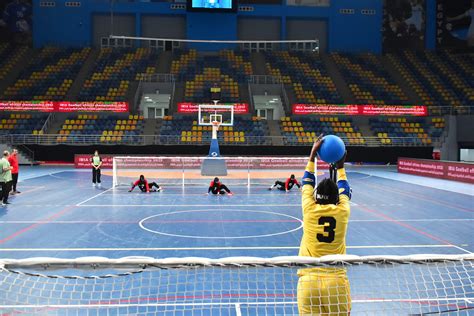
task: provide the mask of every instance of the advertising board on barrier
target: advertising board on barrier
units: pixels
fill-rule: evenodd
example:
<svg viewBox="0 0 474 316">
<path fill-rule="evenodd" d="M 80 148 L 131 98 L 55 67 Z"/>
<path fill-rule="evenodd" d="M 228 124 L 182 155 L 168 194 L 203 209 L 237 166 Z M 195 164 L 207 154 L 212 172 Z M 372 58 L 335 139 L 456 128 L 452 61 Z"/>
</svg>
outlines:
<svg viewBox="0 0 474 316">
<path fill-rule="evenodd" d="M 183 102 L 185 103 L 178 103 L 178 113 L 197 113 L 199 108 L 199 104 L 195 103 L 189 103 Z M 234 114 L 248 114 L 249 112 L 249 108 L 248 104 L 244 103 L 229 104 L 227 103 L 220 103 L 217 105 L 233 105 L 234 107 Z"/>
<path fill-rule="evenodd" d="M 429 160 L 405 158 L 398 158 L 398 172 L 403 173 L 423 176 L 444 179 L 465 182 L 474 184 L 474 164 L 466 163 Z"/>
<path fill-rule="evenodd" d="M 0 101 L 0 111 L 19 111 L 24 112 L 28 111 L 49 112 L 108 112 L 125 113 L 129 111 L 129 106 L 127 102 L 77 102 L 59 101 L 61 102 L 51 101 Z"/>
<path fill-rule="evenodd" d="M 141 157 L 132 158 L 128 160 L 125 159 L 120 162 L 120 169 L 127 169 L 133 168 L 142 169 L 180 169 L 184 168 L 193 169 L 198 169 L 201 167 L 203 160 L 209 157 L 186 157 L 182 160 L 176 157 Z M 285 157 L 255 157 L 251 159 L 236 157 L 225 157 L 227 168 L 234 169 L 290 169 L 297 168 L 303 170 L 306 168 L 307 159 L 285 159 Z M 91 159 L 92 155 L 76 154 L 74 160 L 75 168 L 91 168 Z M 113 155 L 101 155 L 103 169 L 112 169 L 113 165 Z M 318 161 L 318 168 L 327 168 L 328 164 L 322 161 Z"/>
<path fill-rule="evenodd" d="M 293 115 L 309 115 L 313 114 L 326 115 L 335 115 L 339 114 L 344 115 L 369 115 L 373 116 L 382 115 L 427 116 L 428 114 L 427 106 L 415 106 L 393 105 L 382 106 L 376 105 L 338 105 L 316 104 L 293 104 L 292 111 Z"/>
</svg>

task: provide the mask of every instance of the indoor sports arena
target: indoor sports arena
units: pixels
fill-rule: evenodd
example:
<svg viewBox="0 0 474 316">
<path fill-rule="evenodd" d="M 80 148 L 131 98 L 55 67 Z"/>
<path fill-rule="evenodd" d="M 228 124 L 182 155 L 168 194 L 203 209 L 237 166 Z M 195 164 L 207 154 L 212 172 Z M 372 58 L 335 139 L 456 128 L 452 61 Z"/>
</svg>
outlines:
<svg viewBox="0 0 474 316">
<path fill-rule="evenodd" d="M 474 0 L 461 0 L 5 0 L 0 5 L 0 315 L 325 315 L 474 315 Z"/>
</svg>

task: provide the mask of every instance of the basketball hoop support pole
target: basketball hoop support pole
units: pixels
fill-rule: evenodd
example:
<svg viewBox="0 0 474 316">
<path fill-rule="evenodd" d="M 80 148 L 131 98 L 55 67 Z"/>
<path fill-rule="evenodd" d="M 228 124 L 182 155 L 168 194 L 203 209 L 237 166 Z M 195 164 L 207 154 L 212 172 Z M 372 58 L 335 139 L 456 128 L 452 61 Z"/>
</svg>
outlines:
<svg viewBox="0 0 474 316">
<path fill-rule="evenodd" d="M 220 152 L 217 135 L 218 130 L 219 126 L 218 124 L 213 124 L 212 127 L 212 135 L 210 147 L 209 152 L 209 157 L 220 157 Z"/>
</svg>

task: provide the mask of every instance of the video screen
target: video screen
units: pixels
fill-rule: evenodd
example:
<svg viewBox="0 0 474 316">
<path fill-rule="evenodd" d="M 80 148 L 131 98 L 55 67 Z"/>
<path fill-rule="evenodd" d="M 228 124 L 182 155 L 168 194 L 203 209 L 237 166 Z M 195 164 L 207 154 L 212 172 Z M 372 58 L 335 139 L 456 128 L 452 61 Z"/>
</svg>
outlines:
<svg viewBox="0 0 474 316">
<path fill-rule="evenodd" d="M 188 0 L 188 10 L 193 11 L 205 11 L 209 12 L 214 11 L 236 11 L 237 7 L 236 4 L 236 0 Z"/>
</svg>

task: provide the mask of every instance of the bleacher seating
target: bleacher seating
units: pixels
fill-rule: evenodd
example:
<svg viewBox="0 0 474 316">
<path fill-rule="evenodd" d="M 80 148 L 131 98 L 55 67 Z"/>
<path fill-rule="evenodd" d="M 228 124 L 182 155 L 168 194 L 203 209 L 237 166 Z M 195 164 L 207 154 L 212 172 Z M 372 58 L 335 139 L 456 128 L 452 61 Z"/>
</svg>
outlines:
<svg viewBox="0 0 474 316">
<path fill-rule="evenodd" d="M 22 58 L 28 49 L 26 46 L 22 46 L 16 47 L 8 43 L 0 43 L 0 80 L 3 80 L 6 76 L 13 68 L 18 62 L 20 58 Z"/>
<path fill-rule="evenodd" d="M 158 133 L 160 136 L 160 142 L 164 144 L 209 144 L 212 136 L 212 126 L 199 126 L 196 117 L 184 116 L 177 116 L 173 117 L 169 116 L 164 118 L 160 129 Z M 267 122 L 256 117 L 248 118 L 234 117 L 234 126 L 221 126 L 218 133 L 218 139 L 220 144 L 235 145 L 244 144 L 257 145 L 270 144 L 269 138 L 262 138 L 262 136 L 268 136 L 269 134 Z"/>
<path fill-rule="evenodd" d="M 314 104 L 339 104 L 343 102 L 342 98 L 338 92 L 332 79 L 329 75 L 323 62 L 318 55 L 310 53 L 281 51 L 265 52 L 267 74 L 282 78 L 285 85 L 290 85 L 294 92 L 297 103 Z"/>
<path fill-rule="evenodd" d="M 449 52 L 440 52 L 406 51 L 399 54 L 389 54 L 388 57 L 395 65 L 397 70 L 401 73 L 403 77 L 415 91 L 421 99 L 424 104 L 430 106 L 463 106 L 470 105 L 474 100 L 474 54 L 455 55 Z"/>
<path fill-rule="evenodd" d="M 59 101 L 64 99 L 80 69 L 90 52 L 90 48 L 76 49 L 70 48 L 66 49 L 51 47 L 45 47 L 34 57 L 26 69 L 20 75 L 16 82 L 5 90 L 3 99 L 12 100 L 36 100 Z"/>
<path fill-rule="evenodd" d="M 370 118 L 369 121 L 371 129 L 379 139 L 382 145 L 392 145 L 413 146 L 428 145 L 432 144 L 432 137 L 438 137 L 441 135 L 444 124 L 444 118 L 436 118 L 434 122 L 437 124 L 432 127 L 426 123 L 425 118 L 416 118 L 394 117 L 392 118 Z"/>
<path fill-rule="evenodd" d="M 365 140 L 362 135 L 357 125 L 354 125 L 350 117 L 328 117 L 308 117 L 298 118 L 282 117 L 280 121 L 281 134 L 284 136 L 284 145 L 309 145 L 313 143 L 320 134 L 328 135 L 329 134 L 336 135 L 344 139 L 347 145 L 361 145 L 365 144 Z"/>
<path fill-rule="evenodd" d="M 15 113 L 0 113 L 0 135 L 4 135 L 8 134 L 15 135 L 28 135 L 35 134 L 33 135 L 43 134 L 42 130 L 41 130 L 49 114 L 37 113 L 32 113 L 34 114 L 26 113 L 19 114 Z"/>
<path fill-rule="evenodd" d="M 126 95 L 132 81 L 138 81 L 146 74 L 151 74 L 156 73 L 156 66 L 159 55 L 158 51 L 147 48 L 128 49 L 122 49 L 102 48 L 91 75 L 85 82 L 79 95 L 80 101 L 126 101 Z"/>
<path fill-rule="evenodd" d="M 178 52 L 173 61 L 171 67 L 172 74 L 176 75 L 179 81 L 186 81 L 184 100 L 188 102 L 210 102 L 210 88 L 217 84 L 221 89 L 221 102 L 240 102 L 239 93 L 239 84 L 245 83 L 247 79 L 253 72 L 248 53 L 238 52 L 227 50 L 220 51 L 218 56 L 198 56 L 196 50 Z"/>
<path fill-rule="evenodd" d="M 354 97 L 359 104 L 395 105 L 405 104 L 409 103 L 407 97 L 385 69 L 379 57 L 372 54 L 351 54 L 335 53 L 331 54 L 332 58 L 338 66 Z"/>
<path fill-rule="evenodd" d="M 96 142 L 103 144 L 139 144 L 142 138 L 138 136 L 143 135 L 144 123 L 144 117 L 137 115 L 130 115 L 127 117 L 117 117 L 112 115 L 94 114 L 81 114 L 72 116 L 64 121 L 57 137 L 57 142 L 75 142 L 80 143 L 86 141 L 83 136 L 90 137 L 97 137 Z"/>
</svg>

